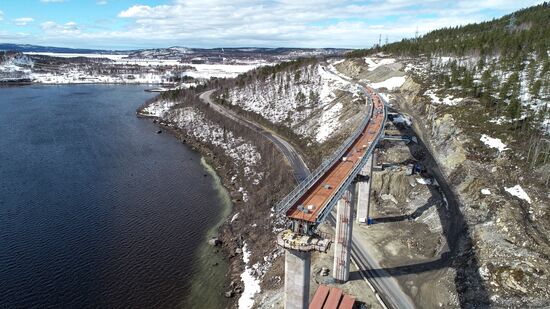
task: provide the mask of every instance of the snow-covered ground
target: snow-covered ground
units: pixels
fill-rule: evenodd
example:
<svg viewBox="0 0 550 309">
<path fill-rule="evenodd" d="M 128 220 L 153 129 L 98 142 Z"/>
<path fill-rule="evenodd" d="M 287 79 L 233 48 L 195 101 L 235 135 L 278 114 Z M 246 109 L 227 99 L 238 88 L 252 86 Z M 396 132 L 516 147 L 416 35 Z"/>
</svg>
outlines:
<svg viewBox="0 0 550 309">
<path fill-rule="evenodd" d="M 410 127 L 411 125 L 412 127 L 412 122 L 410 118 L 401 114 L 399 114 L 399 115 L 393 118 L 392 122 L 395 123 L 401 123 L 406 125 Z"/>
<path fill-rule="evenodd" d="M 519 184 L 512 187 L 505 187 L 505 191 L 512 195 L 517 197 L 528 202 L 530 204 L 531 204 L 531 200 L 530 198 L 521 186 Z"/>
<path fill-rule="evenodd" d="M 392 58 L 376 58 L 366 57 L 364 58 L 365 62 L 368 66 L 367 70 L 369 71 L 373 71 L 377 68 L 384 65 L 395 63 L 396 60 Z"/>
<path fill-rule="evenodd" d="M 207 79 L 211 77 L 226 78 L 230 78 L 235 77 L 240 74 L 244 73 L 257 67 L 262 64 L 258 63 L 254 64 L 185 64 L 194 67 L 197 71 L 188 71 L 183 74 L 195 78 L 205 78 Z"/>
<path fill-rule="evenodd" d="M 152 116 L 156 117 L 163 118 L 170 109 L 171 107 L 175 105 L 175 103 L 170 101 L 163 100 L 159 100 L 152 103 L 147 106 L 142 110 L 142 114 L 148 116 Z"/>
<path fill-rule="evenodd" d="M 372 83 L 369 85 L 376 89 L 381 88 L 385 88 L 389 90 L 393 90 L 393 89 L 401 87 L 405 82 L 407 77 L 403 76 L 399 76 L 401 77 L 392 77 L 385 80 L 381 82 L 376 83 Z"/>
<path fill-rule="evenodd" d="M 416 61 L 413 63 L 407 63 L 404 70 L 408 73 L 412 73 L 421 76 L 429 76 L 429 72 L 441 72 L 451 75 L 450 71 L 451 63 L 455 63 L 459 67 L 466 67 L 470 71 L 476 71 L 474 78 L 474 83 L 483 86 L 481 78 L 486 71 L 490 69 L 490 76 L 499 82 L 496 86 L 496 91 L 492 94 L 495 99 L 499 96 L 498 89 L 512 77 L 513 73 L 510 69 L 500 63 L 498 54 L 484 59 L 485 64 L 480 71 L 478 65 L 480 60 L 479 56 L 450 57 L 448 56 L 433 56 L 425 61 Z M 545 78 L 542 73 L 543 61 L 535 59 L 534 53 L 523 64 L 523 69 L 518 72 L 519 88 L 518 98 L 522 106 L 521 116 L 517 119 L 512 119 L 503 116 L 490 120 L 490 122 L 500 125 L 514 122 L 518 120 L 524 119 L 532 115 L 537 115 L 548 107 L 548 102 L 550 99 L 550 89 L 542 83 L 542 86 L 536 94 L 532 93 L 532 84 Z M 463 98 L 455 97 L 448 94 L 443 97 L 435 94 L 443 91 L 447 92 L 449 91 L 460 90 L 460 86 L 449 89 L 445 89 L 440 85 L 434 85 L 423 94 L 429 97 L 434 105 L 456 105 L 462 102 Z M 550 115 L 541 121 L 540 130 L 550 135 Z M 534 70 L 530 73 L 529 65 L 534 64 Z M 507 104 L 511 101 L 505 98 L 504 103 Z"/>
<path fill-rule="evenodd" d="M 504 151 L 504 150 L 508 149 L 506 144 L 505 144 L 498 138 L 493 138 L 485 134 L 482 134 L 480 138 L 481 141 L 487 146 L 491 148 L 495 148 L 496 149 L 500 152 Z"/>
<path fill-rule="evenodd" d="M 244 284 L 244 288 L 238 302 L 238 309 L 248 309 L 253 307 L 254 301 L 254 296 L 261 291 L 259 279 L 254 276 L 254 268 L 249 265 L 251 252 L 248 249 L 245 241 L 242 248 L 243 256 L 243 261 L 245 264 L 245 269 L 241 275 L 241 278 Z"/>
<path fill-rule="evenodd" d="M 450 95 L 446 95 L 446 96 L 442 98 L 440 97 L 436 94 L 434 89 L 429 89 L 424 92 L 424 95 L 428 96 L 433 104 L 439 105 L 443 104 L 444 105 L 454 106 L 458 104 L 463 101 L 463 98 L 454 98 L 454 97 Z"/>
<path fill-rule="evenodd" d="M 89 75 L 82 71 L 72 70 L 64 73 L 65 74 L 41 73 L 31 73 L 30 76 L 31 80 L 38 83 L 51 84 L 72 84 L 87 83 L 128 84 L 158 84 L 165 83 L 167 80 L 164 75 L 151 73 L 133 74 L 128 74 L 116 76 L 104 75 Z"/>
<path fill-rule="evenodd" d="M 243 109 L 257 113 L 274 123 L 284 123 L 293 129 L 298 135 L 313 137 L 317 142 L 322 143 L 334 133 L 342 124 L 340 117 L 343 105 L 335 101 L 338 91 L 350 92 L 358 100 L 362 95 L 361 88 L 331 71 L 331 65 L 316 64 L 306 66 L 295 72 L 280 72 L 261 81 L 259 80 L 249 83 L 242 88 L 238 87 L 229 90 L 229 101 L 233 104 L 238 105 Z M 320 113 L 315 117 L 311 117 L 313 113 Z"/>
<path fill-rule="evenodd" d="M 129 58 L 125 55 L 93 54 L 40 53 L 29 52 L 12 58 L 5 62 L 0 64 L 0 80 L 8 80 L 18 78 L 28 78 L 36 83 L 57 84 L 96 83 L 155 84 L 167 83 L 172 76 L 189 76 L 201 80 L 213 77 L 224 78 L 231 78 L 262 65 L 266 65 L 265 61 L 250 61 L 240 64 L 199 64 L 183 63 L 178 60 L 168 59 L 149 59 Z M 97 65 L 105 65 L 110 69 L 118 67 L 136 66 L 143 67 L 138 74 L 98 74 L 91 70 L 85 65 L 64 65 L 63 69 L 50 72 L 35 72 L 32 67 L 33 61 L 27 56 L 42 55 L 69 59 L 80 57 L 97 59 Z M 190 66 L 194 69 L 184 70 Z"/>
</svg>

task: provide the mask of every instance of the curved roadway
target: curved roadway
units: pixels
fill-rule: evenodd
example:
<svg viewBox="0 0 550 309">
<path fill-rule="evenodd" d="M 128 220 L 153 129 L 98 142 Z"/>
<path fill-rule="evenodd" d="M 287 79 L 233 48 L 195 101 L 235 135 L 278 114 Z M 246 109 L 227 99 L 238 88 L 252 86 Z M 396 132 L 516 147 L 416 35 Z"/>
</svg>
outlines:
<svg viewBox="0 0 550 309">
<path fill-rule="evenodd" d="M 351 255 L 360 269 L 362 275 L 368 279 L 381 297 L 385 305 L 390 308 L 416 308 L 409 296 L 405 294 L 395 279 L 381 268 L 377 260 L 370 255 L 368 250 L 364 246 L 363 242 L 358 239 L 355 235 L 352 235 L 352 250 Z M 297 151 L 284 139 L 261 126 L 212 101 L 211 94 L 216 90 L 209 90 L 198 95 L 202 101 L 209 104 L 210 107 L 221 114 L 256 131 L 273 142 L 286 158 L 294 170 L 294 175 L 298 183 L 309 175 L 310 171 Z M 334 221 L 331 217 L 330 223 L 334 226 Z M 329 73 L 337 75 L 333 71 Z"/>
<path fill-rule="evenodd" d="M 221 114 L 255 131 L 270 140 L 282 153 L 292 167 L 294 176 L 297 182 L 299 183 L 309 175 L 310 171 L 302 158 L 294 148 L 288 142 L 278 135 L 272 132 L 260 125 L 250 121 L 242 116 L 237 114 L 231 110 L 216 103 L 211 99 L 211 95 L 216 90 L 209 90 L 200 94 L 199 97 L 203 102 L 208 103 L 211 108 Z"/>
</svg>

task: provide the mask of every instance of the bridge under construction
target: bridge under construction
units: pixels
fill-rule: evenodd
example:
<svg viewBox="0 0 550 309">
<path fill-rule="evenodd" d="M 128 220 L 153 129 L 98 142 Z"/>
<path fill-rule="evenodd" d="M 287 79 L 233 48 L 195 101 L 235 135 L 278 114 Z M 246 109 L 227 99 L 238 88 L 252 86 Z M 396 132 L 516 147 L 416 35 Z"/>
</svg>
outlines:
<svg viewBox="0 0 550 309">
<path fill-rule="evenodd" d="M 354 203 L 351 198 L 350 187 L 354 182 L 357 187 L 357 221 L 364 223 L 369 223 L 370 192 L 372 169 L 376 145 L 384 136 L 384 129 L 387 118 L 386 106 L 380 95 L 370 87 L 363 86 L 369 107 L 367 115 L 358 127 L 351 135 L 337 150 L 280 202 L 275 206 L 278 213 L 285 214 L 290 223 L 290 228 L 280 233 L 277 238 L 277 243 L 285 249 L 285 308 L 308 308 L 309 296 L 311 251 L 325 252 L 330 248 L 333 238 L 317 231 L 317 227 L 327 218 L 336 205 L 336 226 L 334 238 L 334 262 L 333 277 L 337 282 L 347 282 L 349 275 Z"/>
</svg>

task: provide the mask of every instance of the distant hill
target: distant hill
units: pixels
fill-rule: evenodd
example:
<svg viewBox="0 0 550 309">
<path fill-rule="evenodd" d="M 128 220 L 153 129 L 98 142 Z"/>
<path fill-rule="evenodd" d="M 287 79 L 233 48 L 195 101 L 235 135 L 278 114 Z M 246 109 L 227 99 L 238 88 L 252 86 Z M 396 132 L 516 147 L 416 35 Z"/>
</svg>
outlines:
<svg viewBox="0 0 550 309">
<path fill-rule="evenodd" d="M 343 49 L 329 48 L 310 49 L 312 48 L 259 48 L 251 47 L 229 48 L 197 48 L 177 47 L 130 50 L 112 50 L 90 49 L 68 48 L 61 47 L 41 46 L 25 44 L 0 43 L 0 51 L 33 52 L 38 52 L 42 53 L 49 52 L 53 53 L 96 54 L 127 54 L 133 58 L 168 59 L 193 58 L 212 58 L 216 57 L 235 58 L 256 58 L 260 56 L 295 58 L 304 56 L 327 55 L 340 55 L 350 50 Z"/>
<path fill-rule="evenodd" d="M 42 53 L 46 52 L 57 53 L 80 53 L 78 54 L 86 53 L 103 54 L 124 53 L 128 53 L 128 51 L 116 51 L 110 50 L 90 49 L 68 48 L 61 47 L 41 46 L 25 44 L 0 43 L 0 51 L 6 51 L 29 52 L 40 52 Z"/>
</svg>

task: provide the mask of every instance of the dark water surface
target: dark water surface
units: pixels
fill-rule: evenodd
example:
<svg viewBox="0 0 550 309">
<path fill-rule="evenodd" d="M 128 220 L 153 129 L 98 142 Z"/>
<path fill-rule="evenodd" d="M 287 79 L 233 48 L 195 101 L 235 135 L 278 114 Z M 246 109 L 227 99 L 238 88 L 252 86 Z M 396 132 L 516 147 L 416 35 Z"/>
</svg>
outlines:
<svg viewBox="0 0 550 309">
<path fill-rule="evenodd" d="M 67 86 L 35 86 L 0 88 L 0 308 L 25 307 L 79 308 L 100 307 L 163 308 L 184 307 L 191 290 L 191 278 L 197 278 L 200 264 L 197 254 L 203 246 L 207 231 L 220 220 L 223 204 L 213 179 L 200 163 L 200 156 L 167 134 L 155 134 L 156 128 L 150 121 L 136 118 L 135 109 L 152 95 L 139 86 L 71 85 Z"/>
</svg>

